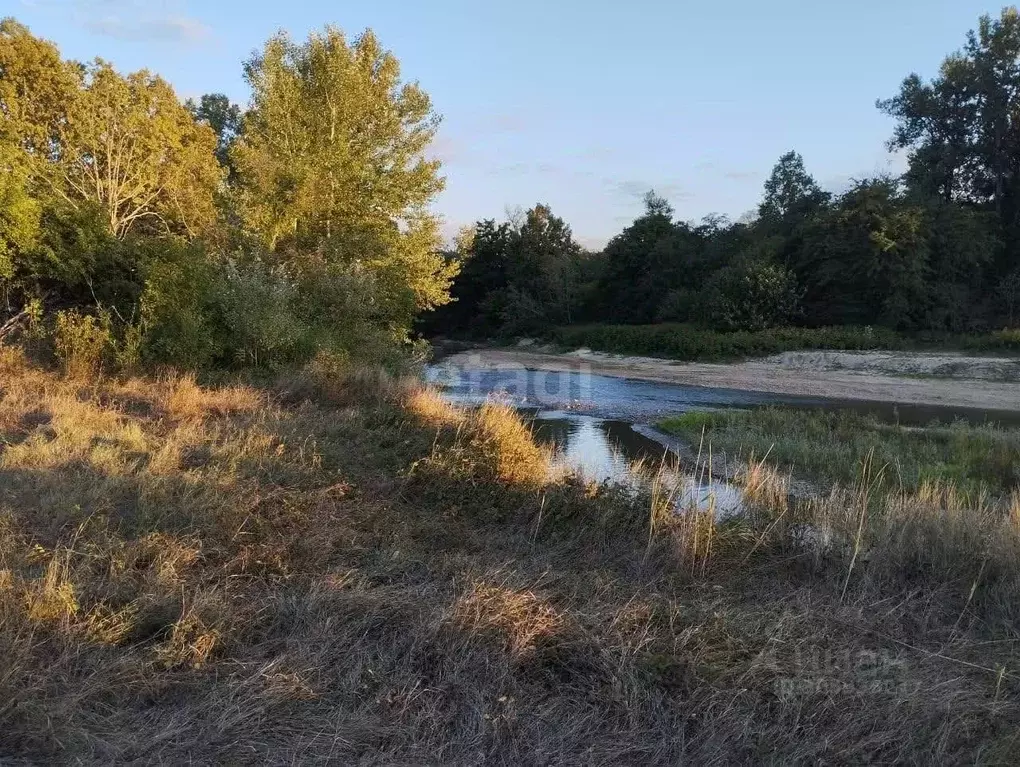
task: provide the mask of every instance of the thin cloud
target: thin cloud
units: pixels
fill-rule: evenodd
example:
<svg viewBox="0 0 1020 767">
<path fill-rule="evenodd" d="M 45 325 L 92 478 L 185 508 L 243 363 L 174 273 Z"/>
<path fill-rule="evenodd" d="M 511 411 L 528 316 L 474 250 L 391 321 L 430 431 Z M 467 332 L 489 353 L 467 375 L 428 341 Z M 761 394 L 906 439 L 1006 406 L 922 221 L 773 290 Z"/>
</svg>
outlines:
<svg viewBox="0 0 1020 767">
<path fill-rule="evenodd" d="M 95 35 L 131 42 L 161 42 L 179 44 L 191 44 L 207 40 L 211 35 L 211 30 L 207 25 L 186 13 L 180 2 L 155 3 L 144 0 L 77 0 L 74 4 L 73 19 L 84 29 Z"/>
<path fill-rule="evenodd" d="M 85 20 L 81 26 L 94 34 L 132 42 L 146 42 L 197 43 L 210 37 L 210 29 L 199 21 L 185 17 L 168 17 L 128 21 L 118 16 L 110 16 L 102 18 Z"/>
<path fill-rule="evenodd" d="M 752 170 L 742 171 L 736 170 L 738 171 L 728 171 L 723 173 L 724 178 L 729 180 L 742 182 L 751 181 L 758 181 L 761 177 L 761 172 Z"/>
<path fill-rule="evenodd" d="M 671 200 L 688 199 L 694 195 L 685 191 L 681 185 L 673 183 L 651 183 L 646 181 L 606 179 L 605 182 L 612 192 L 623 197 L 641 199 L 650 191 L 654 191 L 656 194 Z"/>
</svg>

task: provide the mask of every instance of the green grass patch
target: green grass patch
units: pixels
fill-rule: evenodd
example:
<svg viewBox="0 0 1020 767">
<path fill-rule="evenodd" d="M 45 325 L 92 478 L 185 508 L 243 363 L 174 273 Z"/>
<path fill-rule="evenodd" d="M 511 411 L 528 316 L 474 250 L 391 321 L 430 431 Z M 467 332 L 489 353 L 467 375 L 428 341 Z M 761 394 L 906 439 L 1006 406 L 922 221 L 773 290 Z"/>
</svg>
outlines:
<svg viewBox="0 0 1020 767">
<path fill-rule="evenodd" d="M 552 341 L 572 348 L 583 347 L 614 353 L 654 356 L 687 361 L 700 360 L 725 360 L 764 356 L 798 350 L 873 350 L 952 349 L 1009 354 L 1020 353 L 1020 330 L 1006 330 L 977 335 L 955 335 L 932 333 L 905 335 L 885 328 L 844 326 L 816 328 L 778 328 L 760 331 L 719 332 L 686 324 L 664 323 L 651 325 L 579 325 L 556 328 L 552 333 Z"/>
<path fill-rule="evenodd" d="M 872 454 L 875 469 L 885 467 L 884 484 L 888 487 L 918 488 L 927 481 L 951 482 L 967 493 L 987 492 L 1003 495 L 1020 485 L 1020 430 L 992 424 L 977 426 L 960 421 L 949 424 L 934 423 L 923 429 L 883 423 L 875 418 L 850 411 L 829 411 L 771 407 L 744 411 L 690 412 L 661 421 L 659 428 L 697 444 L 704 433 L 705 443 L 746 457 L 770 455 L 768 459 L 794 471 L 825 482 L 848 484 L 859 478 L 864 461 Z"/>
</svg>

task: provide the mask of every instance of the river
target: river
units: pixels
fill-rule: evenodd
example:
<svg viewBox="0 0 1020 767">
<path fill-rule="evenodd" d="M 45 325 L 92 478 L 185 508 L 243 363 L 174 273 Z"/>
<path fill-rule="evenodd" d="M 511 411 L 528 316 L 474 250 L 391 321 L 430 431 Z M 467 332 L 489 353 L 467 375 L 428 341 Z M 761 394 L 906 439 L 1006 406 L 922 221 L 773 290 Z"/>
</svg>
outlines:
<svg viewBox="0 0 1020 767">
<path fill-rule="evenodd" d="M 670 453 L 670 440 L 652 427 L 660 419 L 688 411 L 759 407 L 770 405 L 851 410 L 872 415 L 884 421 L 919 426 L 938 420 L 946 422 L 961 418 L 973 422 L 992 420 L 1020 423 L 1020 414 L 945 407 L 803 397 L 714 388 L 667 384 L 580 372 L 545 371 L 522 368 L 471 368 L 440 362 L 427 368 L 427 380 L 441 389 L 448 401 L 471 406 L 494 400 L 510 404 L 532 421 L 537 440 L 554 446 L 555 459 L 559 466 L 594 481 L 627 484 L 647 484 L 648 469 L 655 470 Z M 679 496 L 682 502 L 712 503 L 723 512 L 739 509 L 739 493 L 726 483 L 684 473 L 682 467 L 675 479 L 683 486 Z"/>
</svg>

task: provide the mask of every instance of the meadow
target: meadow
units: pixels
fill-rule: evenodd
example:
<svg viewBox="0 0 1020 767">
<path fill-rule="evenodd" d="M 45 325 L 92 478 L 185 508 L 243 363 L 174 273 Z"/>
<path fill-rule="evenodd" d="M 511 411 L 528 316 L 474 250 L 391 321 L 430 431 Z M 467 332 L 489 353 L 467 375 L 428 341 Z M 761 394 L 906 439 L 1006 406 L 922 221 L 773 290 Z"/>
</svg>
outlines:
<svg viewBox="0 0 1020 767">
<path fill-rule="evenodd" d="M 875 417 L 846 410 L 831 410 L 773 407 L 748 410 L 694 411 L 660 421 L 660 429 L 698 444 L 702 440 L 737 455 L 765 457 L 789 471 L 808 476 L 825 484 L 852 485 L 858 478 L 866 461 L 882 469 L 881 487 L 915 491 L 927 483 L 943 483 L 978 498 L 981 494 L 1007 496 L 1020 485 L 1020 429 L 989 423 L 977 425 L 960 420 L 917 427 L 883 422 Z"/>
<path fill-rule="evenodd" d="M 738 478 L 749 498 L 746 514 L 726 521 L 675 509 L 660 489 L 641 496 L 558 476 L 522 421 L 505 407 L 458 410 L 418 383 L 370 370 L 311 367 L 270 380 L 222 376 L 215 384 L 178 374 L 132 378 L 67 377 L 5 349 L 0 352 L 0 669 L 0 753 L 32 762 L 162 761 L 571 764 L 897 761 L 1002 763 L 1019 748 L 1020 500 L 972 501 L 942 485 L 883 489 L 867 469 L 851 485 L 804 503 L 789 499 L 786 473 L 762 461 Z"/>
</svg>

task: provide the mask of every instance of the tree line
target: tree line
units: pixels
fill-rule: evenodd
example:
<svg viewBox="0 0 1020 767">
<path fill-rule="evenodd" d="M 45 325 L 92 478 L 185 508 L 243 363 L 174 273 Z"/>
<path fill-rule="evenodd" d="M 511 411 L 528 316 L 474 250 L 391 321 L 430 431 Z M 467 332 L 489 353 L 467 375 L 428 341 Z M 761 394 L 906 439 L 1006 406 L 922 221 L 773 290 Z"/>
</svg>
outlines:
<svg viewBox="0 0 1020 767">
<path fill-rule="evenodd" d="M 75 356 L 99 365 L 171 364 L 181 366 L 291 364 L 325 353 L 341 358 L 369 354 L 384 360 L 409 343 L 411 325 L 418 313 L 446 303 L 457 266 L 442 257 L 438 221 L 428 207 L 442 187 L 439 164 L 424 155 L 440 121 L 426 93 L 414 82 L 403 82 L 398 61 L 369 31 L 351 40 L 333 26 L 298 42 L 281 31 L 243 66 L 252 99 L 244 110 L 219 93 L 183 102 L 164 79 L 147 71 L 122 74 L 106 61 L 77 62 L 63 59 L 57 47 L 8 17 L 0 22 L 0 338 L 16 330 L 66 362 Z"/>
<path fill-rule="evenodd" d="M 895 95 L 876 104 L 896 121 L 889 148 L 906 152 L 909 168 L 900 178 L 888 175 L 857 180 L 837 195 L 821 189 L 794 150 L 783 155 L 772 170 L 753 218 L 735 223 L 716 215 L 697 223 L 678 221 L 667 201 L 650 191 L 643 214 L 598 252 L 587 252 L 575 242 L 569 226 L 543 204 L 504 222 L 485 220 L 463 233 L 445 257 L 461 271 L 451 290 L 455 300 L 427 322 L 427 331 L 484 335 L 542 333 L 553 327 L 578 323 L 640 324 L 686 321 L 721 330 L 758 330 L 780 326 L 862 325 L 906 331 L 965 332 L 1016 326 L 1020 321 L 1020 13 L 1012 6 L 995 18 L 983 16 L 960 50 L 946 57 L 933 80 L 908 75 Z"/>
</svg>

